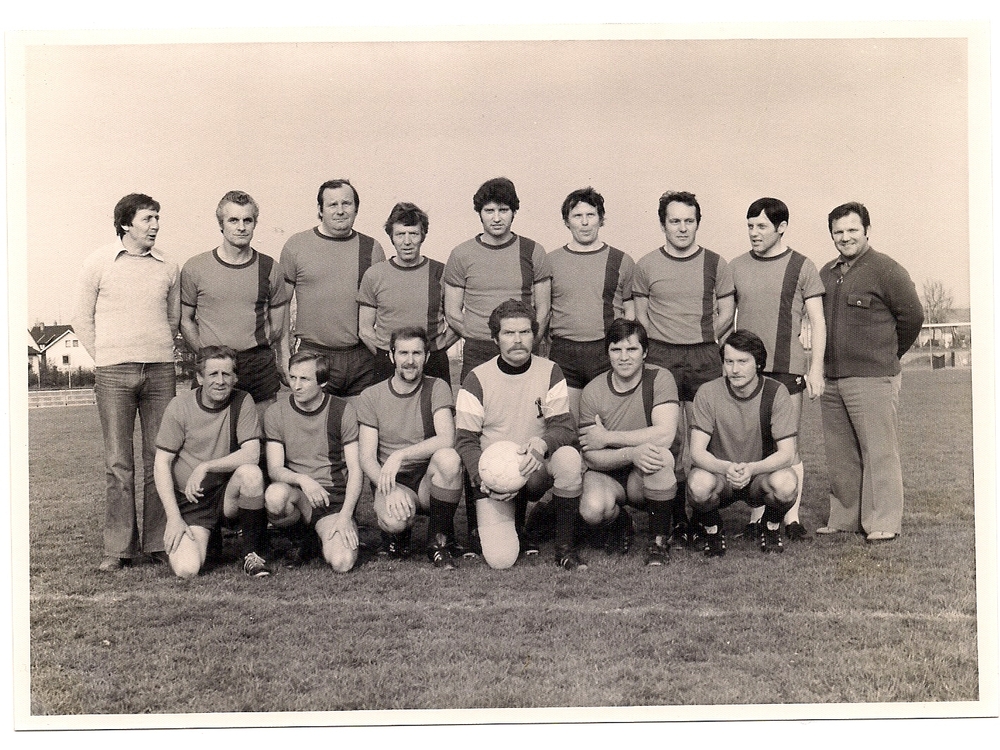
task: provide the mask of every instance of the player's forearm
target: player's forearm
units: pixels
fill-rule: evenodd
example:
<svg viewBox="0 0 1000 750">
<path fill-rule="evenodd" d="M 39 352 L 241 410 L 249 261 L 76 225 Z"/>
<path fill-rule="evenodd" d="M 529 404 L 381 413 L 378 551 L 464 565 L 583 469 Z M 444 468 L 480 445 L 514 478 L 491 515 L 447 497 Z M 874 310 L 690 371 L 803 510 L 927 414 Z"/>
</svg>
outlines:
<svg viewBox="0 0 1000 750">
<path fill-rule="evenodd" d="M 754 475 L 765 474 L 769 474 L 782 469 L 789 468 L 794 460 L 794 442 L 790 445 L 783 446 L 779 444 L 777 451 L 759 461 L 749 463 L 750 473 Z"/>
<path fill-rule="evenodd" d="M 168 520 L 174 520 L 181 517 L 175 494 L 171 465 L 172 456 L 167 455 L 163 457 L 158 451 L 154 460 L 154 481 L 156 490 Z"/>
<path fill-rule="evenodd" d="M 341 511 L 348 517 L 353 517 L 356 508 L 360 498 L 362 489 L 362 473 L 359 467 L 354 470 L 348 469 L 344 503 Z"/>
<path fill-rule="evenodd" d="M 183 338 L 188 347 L 194 352 L 197 353 L 201 347 L 199 328 L 197 322 L 184 316 L 181 320 L 180 325 L 180 330 Z"/>
<path fill-rule="evenodd" d="M 545 419 L 545 431 L 541 438 L 545 441 L 547 448 L 547 454 L 550 458 L 560 447 L 572 444 L 576 438 L 575 424 L 572 415 L 569 412 Z"/>
<path fill-rule="evenodd" d="M 455 447 L 461 458 L 467 472 L 474 485 L 478 487 L 479 481 L 478 463 L 482 452 L 480 445 L 480 435 L 463 429 L 456 429 Z"/>
<path fill-rule="evenodd" d="M 219 458 L 203 462 L 206 471 L 217 473 L 233 472 L 243 465 L 256 465 L 259 460 L 259 440 L 248 440 L 238 450 Z"/>
<path fill-rule="evenodd" d="M 608 431 L 608 448 L 634 447 L 646 443 L 650 443 L 668 448 L 674 439 L 673 431 L 663 427 L 654 425 L 649 427 L 630 431 Z"/>
<path fill-rule="evenodd" d="M 719 459 L 705 449 L 696 447 L 692 445 L 690 450 L 691 460 L 694 465 L 711 473 L 719 475 L 725 475 L 728 471 L 733 462 Z"/>
<path fill-rule="evenodd" d="M 600 471 L 609 471 L 624 468 L 633 464 L 627 448 L 607 448 L 585 451 L 581 454 L 588 468 Z"/>
<path fill-rule="evenodd" d="M 382 470 L 382 466 L 374 455 L 370 456 L 362 455 L 359 460 L 361 469 L 364 475 L 372 482 L 377 484 Z"/>
</svg>

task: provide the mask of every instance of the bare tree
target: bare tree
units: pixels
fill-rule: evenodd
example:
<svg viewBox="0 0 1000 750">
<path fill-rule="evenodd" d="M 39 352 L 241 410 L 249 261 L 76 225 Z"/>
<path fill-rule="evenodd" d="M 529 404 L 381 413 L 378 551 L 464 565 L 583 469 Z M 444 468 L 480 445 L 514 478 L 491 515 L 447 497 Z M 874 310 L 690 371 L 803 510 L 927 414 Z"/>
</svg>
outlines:
<svg viewBox="0 0 1000 750">
<path fill-rule="evenodd" d="M 953 296 L 950 289 L 946 289 L 940 280 L 924 280 L 923 285 L 923 303 L 926 323 L 945 323 L 953 309 Z"/>
</svg>

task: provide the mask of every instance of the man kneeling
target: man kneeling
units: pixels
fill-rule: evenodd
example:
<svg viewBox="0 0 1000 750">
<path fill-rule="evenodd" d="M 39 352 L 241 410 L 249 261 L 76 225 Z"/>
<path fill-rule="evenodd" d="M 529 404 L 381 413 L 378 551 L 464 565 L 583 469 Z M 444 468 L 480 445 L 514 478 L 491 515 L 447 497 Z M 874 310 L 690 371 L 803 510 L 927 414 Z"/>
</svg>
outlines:
<svg viewBox="0 0 1000 750">
<path fill-rule="evenodd" d="M 760 338 L 747 330 L 738 330 L 731 334 L 721 348 L 724 376 L 701 386 L 696 394 L 690 443 L 693 468 L 687 482 L 688 501 L 706 529 L 704 554 L 721 557 L 726 549 L 719 509 L 741 500 L 753 507 L 765 506 L 759 541 L 760 549 L 766 553 L 783 552 L 780 530 L 781 520 L 796 500 L 797 478 L 791 466 L 796 453 L 797 423 L 789 394 L 784 384 L 761 375 L 766 365 L 767 351 Z"/>
<path fill-rule="evenodd" d="M 584 476 L 579 513 L 590 526 L 603 526 L 607 532 L 606 551 L 626 554 L 632 539 L 632 522 L 625 505 L 630 504 L 648 510 L 650 543 L 646 555 L 646 565 L 660 566 L 669 561 L 668 539 L 671 527 L 671 505 L 677 489 L 674 473 L 674 459 L 670 449 L 675 437 L 679 415 L 679 400 L 675 381 L 669 370 L 645 365 L 649 339 L 643 325 L 637 321 L 618 318 L 609 327 L 604 340 L 612 369 L 588 383 L 581 395 L 579 439 L 588 470 Z"/>
<path fill-rule="evenodd" d="M 198 387 L 178 395 L 168 404 L 157 435 L 154 468 L 155 485 L 167 516 L 164 543 L 171 567 L 177 576 L 186 579 L 197 575 L 205 563 L 211 530 L 220 522 L 222 513 L 228 518 L 239 518 L 243 542 L 244 570 L 251 578 L 270 575 L 262 556 L 266 530 L 266 519 L 263 508 L 264 480 L 258 464 L 260 448 L 260 430 L 256 407 L 248 393 L 233 389 L 237 380 L 235 351 L 225 346 L 208 346 L 198 352 L 197 377 Z"/>
<path fill-rule="evenodd" d="M 301 351 L 290 357 L 288 370 L 291 395 L 279 398 L 266 412 L 264 425 L 268 472 L 273 482 L 268 486 L 265 499 L 268 516 L 275 527 L 285 527 L 297 544 L 290 549 L 285 565 L 296 568 L 315 554 L 315 541 L 320 540 L 323 558 L 336 572 L 347 573 L 356 564 L 358 553 L 358 533 L 353 514 L 361 494 L 362 474 L 359 461 L 358 424 L 354 407 L 347 400 L 326 393 L 324 388 L 329 378 L 329 365 L 326 356 L 313 351 Z"/>
<path fill-rule="evenodd" d="M 409 554 L 411 533 L 418 507 L 428 513 L 427 555 L 437 568 L 451 569 L 455 546 L 454 515 L 462 493 L 462 469 L 459 455 L 454 448 L 453 396 L 450 384 L 439 378 L 423 375 L 429 355 L 427 333 L 422 327 L 404 327 L 390 333 L 389 357 L 395 369 L 392 377 L 364 390 L 357 401 L 361 466 L 374 486 L 374 508 L 382 534 L 385 552 L 392 558 L 406 558 Z"/>
</svg>

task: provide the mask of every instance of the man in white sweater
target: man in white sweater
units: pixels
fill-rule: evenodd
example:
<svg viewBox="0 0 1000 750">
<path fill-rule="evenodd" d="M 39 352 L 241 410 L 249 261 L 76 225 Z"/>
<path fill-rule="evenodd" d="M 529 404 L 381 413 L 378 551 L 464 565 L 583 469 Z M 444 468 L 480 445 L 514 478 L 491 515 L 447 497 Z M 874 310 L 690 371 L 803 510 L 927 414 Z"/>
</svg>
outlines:
<svg viewBox="0 0 1000 750">
<path fill-rule="evenodd" d="M 180 320 L 179 267 L 154 247 L 159 221 L 159 203 L 144 194 L 131 194 L 122 198 L 114 209 L 114 222 L 119 240 L 96 251 L 83 263 L 73 321 L 74 330 L 96 363 L 95 395 L 104 438 L 107 485 L 107 505 L 104 526 L 104 557 L 98 569 L 109 573 L 129 564 L 143 552 L 155 562 L 166 562 L 164 547 L 165 513 L 156 491 L 153 471 L 156 437 L 165 408 L 175 394 L 173 343 Z M 135 497 L 133 437 L 137 412 L 141 426 L 144 482 L 141 536 L 138 525 Z"/>
</svg>

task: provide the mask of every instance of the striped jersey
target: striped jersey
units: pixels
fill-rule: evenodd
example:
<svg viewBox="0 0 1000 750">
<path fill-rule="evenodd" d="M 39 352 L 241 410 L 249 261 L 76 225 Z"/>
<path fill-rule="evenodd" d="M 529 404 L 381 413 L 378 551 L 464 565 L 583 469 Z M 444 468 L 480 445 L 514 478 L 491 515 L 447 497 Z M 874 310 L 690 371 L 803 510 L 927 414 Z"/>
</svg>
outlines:
<svg viewBox="0 0 1000 750">
<path fill-rule="evenodd" d="M 694 417 L 691 429 L 700 431 L 710 436 L 708 451 L 718 459 L 740 463 L 758 461 L 774 453 L 778 441 L 796 436 L 798 428 L 788 390 L 782 383 L 767 377 L 760 377 L 758 384 L 752 394 L 744 398 L 732 392 L 728 379 L 720 377 L 701 386 L 696 393 L 693 405 Z"/>
<path fill-rule="evenodd" d="M 617 391 L 613 385 L 612 371 L 597 377 L 584 388 L 581 395 L 579 428 L 584 428 L 596 424 L 596 417 L 600 417 L 603 426 L 610 431 L 634 431 L 652 426 L 651 413 L 658 406 L 671 403 L 680 404 L 675 379 L 669 370 L 646 364 L 643 369 L 643 376 L 633 388 L 624 392 Z"/>
<path fill-rule="evenodd" d="M 445 265 L 444 283 L 464 290 L 464 328 L 468 338 L 487 340 L 491 338 L 488 323 L 489 316 L 497 306 L 511 298 L 520 299 L 531 304 L 534 284 L 549 280 L 552 274 L 545 249 L 535 241 L 516 235 L 502 246 L 486 245 L 481 240 L 481 234 L 456 246 Z"/>
<path fill-rule="evenodd" d="M 451 385 L 438 378 L 424 376 L 420 384 L 413 392 L 406 394 L 398 393 L 392 385 L 393 377 L 367 388 L 360 394 L 355 402 L 359 424 L 365 425 L 378 431 L 378 462 L 383 463 L 395 451 L 418 443 L 437 434 L 433 422 L 434 414 L 441 409 L 453 409 L 453 399 Z M 425 460 L 412 463 L 424 463 Z"/>
<path fill-rule="evenodd" d="M 373 265 L 364 274 L 357 296 L 358 303 L 375 309 L 375 332 L 378 349 L 389 350 L 391 331 L 407 326 L 421 326 L 427 331 L 430 343 L 430 351 L 439 351 L 447 340 L 448 328 L 444 313 L 444 298 L 442 281 L 445 265 L 439 261 L 424 257 L 418 265 L 411 267 L 399 266 L 394 258 Z"/>
<path fill-rule="evenodd" d="M 714 328 L 716 300 L 735 294 L 731 271 L 726 261 L 716 253 L 699 246 L 698 250 L 691 256 L 680 258 L 670 255 L 664 247 L 649 253 L 637 262 L 633 282 L 633 296 L 648 298 L 649 338 L 671 344 L 685 344 L 714 343 L 716 339 Z"/>
<path fill-rule="evenodd" d="M 730 263 L 737 297 L 736 324 L 738 328 L 750 330 L 761 338 L 768 352 L 766 371 L 802 375 L 807 371 L 808 357 L 799 338 L 807 299 L 822 296 L 826 291 L 813 262 L 797 251 L 788 248 L 779 255 L 771 257 L 762 257 L 750 252 L 740 255 Z"/>
<path fill-rule="evenodd" d="M 590 252 L 577 252 L 564 245 L 548 254 L 552 277 L 550 332 L 554 337 L 581 342 L 602 340 L 608 327 L 615 318 L 623 317 L 623 303 L 632 299 L 632 288 L 635 263 L 632 257 L 605 243 L 600 249 Z"/>
<path fill-rule="evenodd" d="M 252 250 L 252 257 L 243 264 L 231 264 L 221 259 L 217 249 L 193 256 L 185 263 L 181 272 L 181 304 L 196 309 L 199 337 L 203 346 L 222 345 L 241 351 L 268 345 L 268 310 L 288 304 L 291 297 L 278 265 L 271 256 Z"/>
<path fill-rule="evenodd" d="M 380 243 L 374 238 L 355 232 L 348 238 L 333 238 L 321 234 L 317 228 L 294 234 L 285 244 L 280 257 L 280 264 L 286 282 L 295 288 L 296 306 L 295 336 L 322 346 L 340 348 L 354 346 L 360 342 L 358 335 L 357 292 L 366 269 L 386 258 Z"/>
<path fill-rule="evenodd" d="M 294 472 L 307 475 L 324 487 L 343 493 L 346 489 L 346 464 L 343 447 L 358 440 L 358 424 L 355 409 L 347 400 L 326 393 L 321 405 L 312 411 L 305 411 L 295 403 L 290 393 L 286 398 L 280 398 L 267 409 L 264 419 L 265 441 L 280 443 L 284 448 L 286 467 Z"/>
</svg>

